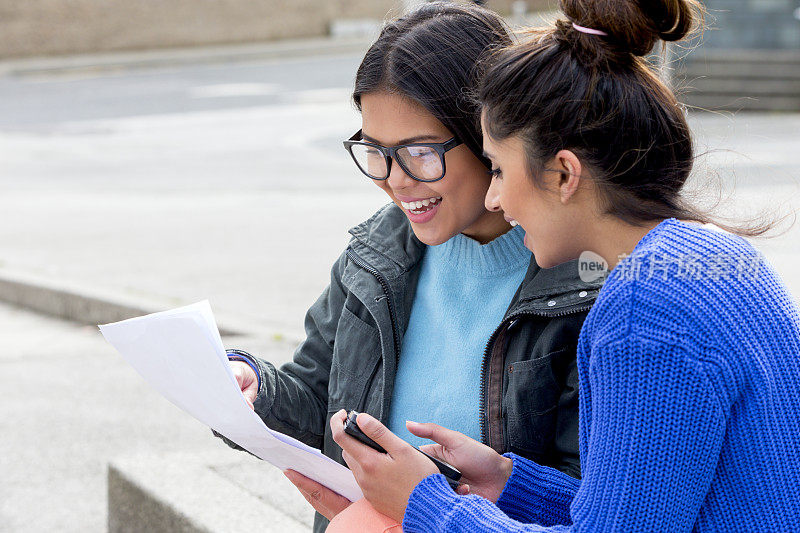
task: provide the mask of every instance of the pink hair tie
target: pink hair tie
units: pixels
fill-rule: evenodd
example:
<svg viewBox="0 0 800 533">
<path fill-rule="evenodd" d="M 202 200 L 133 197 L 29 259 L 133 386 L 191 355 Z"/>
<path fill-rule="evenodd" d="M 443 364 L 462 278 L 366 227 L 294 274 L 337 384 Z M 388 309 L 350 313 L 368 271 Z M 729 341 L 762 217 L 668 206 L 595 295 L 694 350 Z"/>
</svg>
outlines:
<svg viewBox="0 0 800 533">
<path fill-rule="evenodd" d="M 604 36 L 608 36 L 608 33 L 600 30 L 584 27 L 577 24 L 573 22 L 572 25 L 574 29 L 580 32 L 593 35 Z"/>
</svg>

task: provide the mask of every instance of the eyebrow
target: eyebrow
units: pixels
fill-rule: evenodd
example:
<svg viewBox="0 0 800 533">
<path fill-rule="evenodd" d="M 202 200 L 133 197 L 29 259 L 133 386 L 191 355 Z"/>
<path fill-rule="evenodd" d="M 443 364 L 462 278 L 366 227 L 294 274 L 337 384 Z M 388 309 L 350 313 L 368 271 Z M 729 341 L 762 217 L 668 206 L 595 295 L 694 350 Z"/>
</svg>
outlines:
<svg viewBox="0 0 800 533">
<path fill-rule="evenodd" d="M 429 134 L 427 135 L 420 135 L 411 137 L 398 141 L 395 146 L 415 143 L 419 142 L 432 141 L 437 141 L 440 137 L 436 135 Z M 378 140 L 363 133 L 363 130 L 361 136 L 363 140 L 376 144 L 382 145 Z"/>
</svg>

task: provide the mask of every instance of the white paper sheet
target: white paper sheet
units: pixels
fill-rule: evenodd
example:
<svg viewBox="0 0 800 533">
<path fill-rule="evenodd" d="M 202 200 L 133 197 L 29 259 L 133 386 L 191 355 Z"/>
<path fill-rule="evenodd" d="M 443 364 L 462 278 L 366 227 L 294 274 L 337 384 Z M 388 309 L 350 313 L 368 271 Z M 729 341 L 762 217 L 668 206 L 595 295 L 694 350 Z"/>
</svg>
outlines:
<svg viewBox="0 0 800 533">
<path fill-rule="evenodd" d="M 362 493 L 349 469 L 293 438 L 268 428 L 246 403 L 233 376 L 208 300 L 188 306 L 100 326 L 103 335 L 152 386 L 172 403 L 258 457 L 282 469 L 293 469 L 354 501 L 362 497 Z"/>
</svg>

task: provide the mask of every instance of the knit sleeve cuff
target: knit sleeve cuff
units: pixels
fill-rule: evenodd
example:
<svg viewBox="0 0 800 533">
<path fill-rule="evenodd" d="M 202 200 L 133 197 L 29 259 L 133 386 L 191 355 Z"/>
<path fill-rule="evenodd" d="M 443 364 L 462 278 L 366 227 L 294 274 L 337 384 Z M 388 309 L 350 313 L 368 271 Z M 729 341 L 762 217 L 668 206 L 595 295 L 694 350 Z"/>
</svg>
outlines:
<svg viewBox="0 0 800 533">
<path fill-rule="evenodd" d="M 497 507 L 514 520 L 526 523 L 535 523 L 546 526 L 571 524 L 570 506 L 580 484 L 580 481 L 552 468 L 543 466 L 512 453 L 503 455 L 512 459 L 513 465 L 512 472 L 497 502 Z"/>
<path fill-rule="evenodd" d="M 452 489 L 443 474 L 434 474 L 427 477 L 416 486 L 409 499 L 402 525 L 403 531 L 411 532 L 416 531 L 444 531 L 451 510 L 455 507 L 458 496 Z"/>
<path fill-rule="evenodd" d="M 403 531 L 407 533 L 423 532 L 427 533 L 456 531 L 511 531 L 542 532 L 551 530 L 538 524 L 523 524 L 506 515 L 487 499 L 476 495 L 457 495 L 450 487 L 445 477 L 439 473 L 426 478 L 415 487 L 408 502 L 402 526 Z M 558 531 L 567 531 L 559 527 Z"/>
</svg>

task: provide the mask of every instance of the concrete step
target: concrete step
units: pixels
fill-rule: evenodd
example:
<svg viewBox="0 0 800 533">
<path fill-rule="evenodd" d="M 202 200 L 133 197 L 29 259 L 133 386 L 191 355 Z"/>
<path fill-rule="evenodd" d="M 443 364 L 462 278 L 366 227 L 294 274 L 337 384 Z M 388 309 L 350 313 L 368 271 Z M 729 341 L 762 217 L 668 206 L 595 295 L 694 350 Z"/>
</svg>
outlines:
<svg viewBox="0 0 800 533">
<path fill-rule="evenodd" d="M 694 61 L 684 65 L 677 70 L 677 74 L 690 77 L 708 76 L 718 78 L 750 79 L 754 80 L 767 79 L 774 79 L 781 80 L 785 79 L 800 80 L 800 66 L 793 63 L 751 63 L 747 62 L 737 63 L 720 63 L 700 61 Z"/>
<path fill-rule="evenodd" d="M 701 47 L 690 51 L 688 54 L 678 51 L 675 55 L 685 55 L 686 61 L 700 61 L 702 60 L 716 63 L 791 63 L 800 64 L 800 50 L 796 49 L 749 49 L 717 48 Z"/>
<path fill-rule="evenodd" d="M 727 78 L 703 76 L 701 77 L 680 77 L 674 79 L 675 89 L 679 91 L 698 92 L 713 94 L 730 95 L 744 95 L 756 97 L 761 96 L 785 96 L 790 97 L 800 95 L 800 79 L 794 80 L 790 79 L 786 80 Z"/>
<path fill-rule="evenodd" d="M 696 92 L 678 95 L 679 101 L 698 110 L 717 111 L 760 111 L 783 112 L 800 112 L 800 95 L 794 97 L 782 96 L 763 96 L 759 97 L 710 94 Z"/>
<path fill-rule="evenodd" d="M 158 456 L 146 455 L 129 456 L 116 459 L 108 465 L 108 533 L 176 532 L 185 533 L 216 533 L 240 531 L 256 531 L 268 533 L 309 533 L 313 524 L 313 510 L 279 470 L 246 454 L 223 448 L 217 453 L 202 454 L 170 453 Z"/>
<path fill-rule="evenodd" d="M 704 76 L 728 78 L 787 79 L 800 79 L 800 50 L 724 50 L 698 49 L 677 63 L 677 72 L 690 77 Z"/>
<path fill-rule="evenodd" d="M 691 106 L 706 110 L 751 111 L 770 111 L 791 112 L 800 111 L 800 50 L 728 50 L 699 49 L 677 62 L 671 82 L 679 95 L 679 100 Z"/>
</svg>

